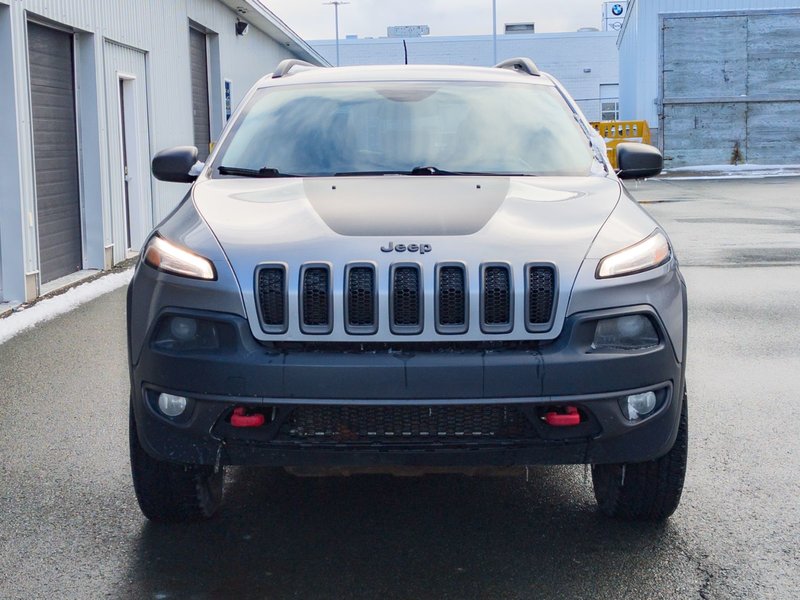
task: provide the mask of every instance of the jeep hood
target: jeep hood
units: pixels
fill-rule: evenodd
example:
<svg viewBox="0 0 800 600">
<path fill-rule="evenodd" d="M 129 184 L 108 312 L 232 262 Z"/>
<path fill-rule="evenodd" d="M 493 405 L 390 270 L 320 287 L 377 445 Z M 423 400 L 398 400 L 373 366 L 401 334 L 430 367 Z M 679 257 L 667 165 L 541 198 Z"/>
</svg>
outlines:
<svg viewBox="0 0 800 600">
<path fill-rule="evenodd" d="M 527 262 L 552 262 L 559 272 L 559 297 L 553 334 L 558 334 L 571 287 L 594 238 L 619 201 L 621 189 L 617 180 L 604 177 L 517 177 L 381 176 L 371 177 L 259 179 L 216 179 L 197 182 L 193 190 L 193 202 L 222 246 L 240 284 L 251 324 L 257 323 L 253 291 L 255 266 L 264 262 L 280 262 L 290 267 L 290 282 L 303 262 L 327 262 L 334 268 L 334 281 L 341 286 L 344 265 L 353 262 L 368 261 L 376 264 L 380 273 L 395 261 L 418 261 L 432 280 L 433 267 L 441 261 L 463 261 L 471 272 L 484 262 L 507 262 L 520 271 Z M 430 245 L 431 251 L 424 254 L 381 250 L 391 242 L 395 245 Z M 264 334 L 255 326 L 254 334 L 264 339 Z M 292 339 L 291 331 L 283 338 Z"/>
</svg>

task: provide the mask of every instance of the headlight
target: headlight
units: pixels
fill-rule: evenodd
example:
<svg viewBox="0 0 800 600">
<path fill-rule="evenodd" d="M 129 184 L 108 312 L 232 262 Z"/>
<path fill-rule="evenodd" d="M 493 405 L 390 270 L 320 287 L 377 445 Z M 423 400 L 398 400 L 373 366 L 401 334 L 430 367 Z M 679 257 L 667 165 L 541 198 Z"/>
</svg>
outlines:
<svg viewBox="0 0 800 600">
<path fill-rule="evenodd" d="M 596 278 L 607 278 L 638 273 L 657 267 L 667 262 L 671 256 L 671 250 L 668 240 L 662 232 L 657 230 L 647 238 L 629 247 L 607 256 L 600 261 L 596 274 Z"/>
<path fill-rule="evenodd" d="M 152 238 L 144 252 L 144 259 L 145 263 L 156 269 L 180 276 L 206 280 L 216 280 L 215 269 L 210 261 L 168 241 L 157 235 Z"/>
</svg>

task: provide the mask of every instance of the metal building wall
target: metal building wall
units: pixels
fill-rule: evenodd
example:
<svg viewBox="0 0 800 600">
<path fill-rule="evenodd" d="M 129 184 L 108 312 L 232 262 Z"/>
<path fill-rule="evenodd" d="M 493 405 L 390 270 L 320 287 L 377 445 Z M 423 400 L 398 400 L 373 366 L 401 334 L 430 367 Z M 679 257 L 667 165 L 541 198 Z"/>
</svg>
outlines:
<svg viewBox="0 0 800 600">
<path fill-rule="evenodd" d="M 125 258 L 123 189 L 120 183 L 120 153 L 117 87 L 116 73 L 130 67 L 130 56 L 145 56 L 146 89 L 143 131 L 148 158 L 163 147 L 191 143 L 192 131 L 189 60 L 189 23 L 206 31 L 209 37 L 212 139 L 219 135 L 224 124 L 223 78 L 231 81 L 233 106 L 239 102 L 251 85 L 284 58 L 296 56 L 325 63 L 279 22 L 270 21 L 269 15 L 246 1 L 222 0 L 7 0 L 0 0 L 0 83 L 12 91 L 0 99 L 0 131 L 5 135 L 0 157 L 14 181 L 2 181 L 0 203 L 0 299 L 25 300 L 39 294 L 36 278 L 38 263 L 30 120 L 26 25 L 28 18 L 75 31 L 78 125 L 81 150 L 80 178 L 84 213 L 85 246 L 84 268 L 103 268 Z M 164 217 L 183 196 L 188 186 L 158 182 L 149 178 L 145 185 L 149 188 L 148 227 Z M 243 37 L 235 35 L 236 8 L 242 4 L 249 10 L 243 18 L 251 22 L 249 34 Z M 122 46 L 136 54 L 121 51 Z"/>
<path fill-rule="evenodd" d="M 498 36 L 498 61 L 513 57 L 524 56 L 532 58 L 540 68 L 556 77 L 579 102 L 588 119 L 600 119 L 600 85 L 618 83 L 618 52 L 616 46 L 616 32 L 567 32 L 547 34 L 515 34 Z M 439 64 L 489 66 L 493 64 L 492 36 L 415 37 L 407 40 L 409 64 Z M 404 62 L 403 40 L 398 38 L 362 39 L 340 40 L 340 58 L 342 66 L 365 64 L 400 64 Z M 335 62 L 335 41 L 324 40 L 309 42 L 330 62 Z"/>
<path fill-rule="evenodd" d="M 622 119 L 646 119 L 652 128 L 658 128 L 659 72 L 660 50 L 659 15 L 667 13 L 800 8 L 800 0 L 633 0 L 629 3 L 627 18 L 618 38 L 619 56 L 620 110 Z M 699 46 L 703 41 L 698 40 L 698 52 L 704 49 Z"/>
<path fill-rule="evenodd" d="M 23 256 L 21 204 L 16 202 L 5 210 L 0 207 L 0 302 L 11 293 L 18 298 L 24 296 L 24 290 L 22 270 Z M 0 139 L 7 141 L 0 145 L 0 164 L 8 165 L 0 180 L 0 198 L 20 198 L 20 179 L 12 167 L 19 164 L 18 147 L 13 141 L 17 139 L 18 124 L 15 94 L 3 92 L 0 96 L 0 115 L 5 115 L 5 118 L 0 117 Z M 0 57 L 7 57 L 0 61 L 0 90 L 14 90 L 14 70 L 11 11 L 5 0 L 0 0 Z M 17 266 L 3 270 L 4 255 L 9 265 Z"/>
</svg>

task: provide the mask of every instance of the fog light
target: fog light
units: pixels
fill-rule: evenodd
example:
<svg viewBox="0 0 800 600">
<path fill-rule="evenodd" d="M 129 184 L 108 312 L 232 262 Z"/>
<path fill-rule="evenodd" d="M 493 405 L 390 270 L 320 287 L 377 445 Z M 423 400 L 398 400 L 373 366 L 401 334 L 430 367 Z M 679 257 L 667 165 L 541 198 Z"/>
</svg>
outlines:
<svg viewBox="0 0 800 600">
<path fill-rule="evenodd" d="M 194 338 L 197 334 L 198 324 L 196 320 L 192 318 L 182 317 L 173 317 L 170 322 L 170 332 L 179 340 L 184 341 L 188 341 Z"/>
<path fill-rule="evenodd" d="M 161 393 L 158 398 L 158 407 L 163 414 L 169 417 L 176 417 L 180 415 L 185 411 L 187 404 L 187 398 L 179 396 L 163 393 Z"/>
<path fill-rule="evenodd" d="M 653 412 L 658 401 L 656 395 L 652 390 L 644 393 L 629 395 L 626 399 L 626 416 L 629 420 L 634 421 L 646 416 Z"/>
<path fill-rule="evenodd" d="M 659 337 L 650 319 L 644 315 L 628 315 L 620 317 L 599 320 L 596 325 L 594 340 L 591 346 L 592 350 L 638 350 L 657 346 L 659 342 Z"/>
<path fill-rule="evenodd" d="M 235 333 L 229 325 L 209 320 L 183 316 L 171 316 L 167 315 L 160 320 L 153 339 L 153 346 L 161 350 L 176 351 L 182 352 L 212 350 L 220 350 L 220 331 L 224 331 L 230 344 L 235 337 Z"/>
</svg>

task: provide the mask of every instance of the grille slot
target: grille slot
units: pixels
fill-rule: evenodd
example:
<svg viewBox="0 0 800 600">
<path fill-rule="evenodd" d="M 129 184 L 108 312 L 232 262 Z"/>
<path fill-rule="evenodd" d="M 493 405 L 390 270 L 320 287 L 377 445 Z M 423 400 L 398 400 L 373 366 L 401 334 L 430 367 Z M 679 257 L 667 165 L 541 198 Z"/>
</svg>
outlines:
<svg viewBox="0 0 800 600">
<path fill-rule="evenodd" d="M 378 297 L 376 287 L 375 268 L 370 265 L 350 265 L 346 271 L 346 302 L 345 306 L 346 314 L 345 322 L 347 333 L 362 334 L 369 334 L 377 332 L 377 303 Z"/>
<path fill-rule="evenodd" d="M 391 329 L 394 334 L 412 334 L 421 333 L 423 326 L 423 297 L 421 285 L 421 272 L 418 265 L 394 265 L 392 269 L 391 280 L 392 287 L 391 292 Z"/>
<path fill-rule="evenodd" d="M 465 333 L 468 328 L 468 297 L 465 265 L 457 264 L 447 264 L 438 266 L 436 297 L 437 316 L 436 321 L 437 330 L 441 333 Z"/>
<path fill-rule="evenodd" d="M 552 266 L 530 265 L 527 268 L 527 280 L 528 286 L 526 298 L 527 306 L 526 313 L 527 327 L 531 331 L 540 331 L 550 329 L 555 301 L 555 270 Z"/>
<path fill-rule="evenodd" d="M 286 272 L 284 266 L 264 266 L 258 272 L 257 281 L 260 315 L 264 331 L 270 333 L 284 333 L 287 329 Z"/>
<path fill-rule="evenodd" d="M 486 333 L 504 333 L 512 330 L 513 324 L 512 317 L 513 311 L 511 277 L 509 265 L 484 265 L 482 269 L 482 293 L 481 297 L 482 305 L 482 330 Z"/>
<path fill-rule="evenodd" d="M 309 443 L 355 443 L 360 442 L 419 443 L 430 443 L 434 444 L 484 441 L 505 442 L 535 438 L 535 428 L 520 409 L 512 405 L 363 406 L 341 405 L 308 405 L 295 408 L 282 427 L 279 436 L 279 440 Z"/>
<path fill-rule="evenodd" d="M 301 295 L 300 299 L 301 317 L 301 330 L 306 333 L 330 333 L 332 326 L 331 312 L 332 314 L 330 280 L 330 272 L 328 266 L 306 265 L 301 271 Z"/>
</svg>

